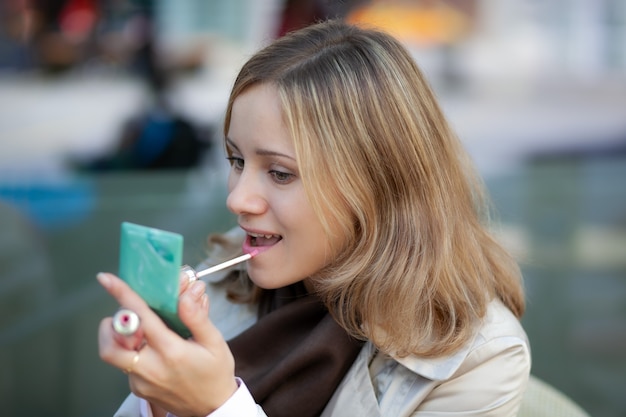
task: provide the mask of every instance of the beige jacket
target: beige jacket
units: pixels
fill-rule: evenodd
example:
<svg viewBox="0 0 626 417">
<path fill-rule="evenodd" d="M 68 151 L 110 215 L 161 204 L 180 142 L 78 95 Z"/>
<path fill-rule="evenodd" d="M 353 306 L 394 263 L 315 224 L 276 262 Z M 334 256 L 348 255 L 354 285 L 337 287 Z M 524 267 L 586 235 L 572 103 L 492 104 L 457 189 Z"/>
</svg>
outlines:
<svg viewBox="0 0 626 417">
<path fill-rule="evenodd" d="M 525 332 L 516 317 L 499 301 L 493 301 L 473 340 L 455 354 L 437 359 L 416 357 L 394 358 L 378 353 L 371 343 L 366 343 L 324 411 L 322 417 L 407 417 L 516 416 L 528 381 L 531 364 L 530 348 Z M 213 285 L 209 285 L 209 294 L 211 301 L 211 318 L 227 340 L 254 324 L 256 318 L 254 307 L 233 304 L 227 301 L 218 276 L 214 276 Z M 114 417 L 139 417 L 139 400 L 131 394 Z"/>
</svg>

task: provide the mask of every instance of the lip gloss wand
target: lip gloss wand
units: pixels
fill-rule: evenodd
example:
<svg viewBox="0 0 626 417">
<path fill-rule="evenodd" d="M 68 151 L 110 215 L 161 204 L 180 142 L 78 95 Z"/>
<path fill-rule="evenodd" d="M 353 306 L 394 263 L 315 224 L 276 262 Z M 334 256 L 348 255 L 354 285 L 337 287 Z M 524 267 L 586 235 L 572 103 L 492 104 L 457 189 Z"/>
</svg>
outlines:
<svg viewBox="0 0 626 417">
<path fill-rule="evenodd" d="M 205 276 L 237 264 L 248 260 L 252 258 L 258 254 L 260 250 L 254 250 L 249 253 L 244 254 L 240 256 L 208 268 L 200 271 L 196 271 L 188 265 L 184 265 L 181 269 L 181 272 L 187 275 L 190 282 L 196 281 Z"/>
</svg>

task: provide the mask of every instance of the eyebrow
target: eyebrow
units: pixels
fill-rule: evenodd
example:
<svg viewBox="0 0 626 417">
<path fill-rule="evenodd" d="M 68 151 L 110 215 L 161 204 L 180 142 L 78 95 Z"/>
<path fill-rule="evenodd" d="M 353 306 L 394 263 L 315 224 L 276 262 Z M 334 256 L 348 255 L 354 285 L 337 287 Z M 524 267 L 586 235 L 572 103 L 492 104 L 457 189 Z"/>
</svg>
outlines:
<svg viewBox="0 0 626 417">
<path fill-rule="evenodd" d="M 260 156 L 273 156 L 286 158 L 295 161 L 295 158 L 286 154 L 275 151 L 269 150 L 270 149 L 257 148 L 255 151 L 256 154 Z M 227 138 L 225 140 L 228 146 L 238 151 L 241 151 L 238 147 L 231 139 Z"/>
</svg>

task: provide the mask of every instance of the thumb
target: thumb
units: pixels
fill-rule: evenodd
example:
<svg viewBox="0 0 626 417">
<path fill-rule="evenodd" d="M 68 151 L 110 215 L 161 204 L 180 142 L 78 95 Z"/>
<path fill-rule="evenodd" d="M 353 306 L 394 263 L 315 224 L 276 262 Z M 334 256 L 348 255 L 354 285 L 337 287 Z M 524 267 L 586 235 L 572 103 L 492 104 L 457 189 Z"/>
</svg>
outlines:
<svg viewBox="0 0 626 417">
<path fill-rule="evenodd" d="M 208 317 L 209 303 L 208 296 L 204 292 L 205 284 L 201 281 L 196 281 L 181 293 L 179 299 L 178 314 L 181 321 L 185 324 L 192 334 L 194 340 L 198 343 L 210 349 L 223 344 L 223 338 L 220 332 L 213 324 Z"/>
</svg>

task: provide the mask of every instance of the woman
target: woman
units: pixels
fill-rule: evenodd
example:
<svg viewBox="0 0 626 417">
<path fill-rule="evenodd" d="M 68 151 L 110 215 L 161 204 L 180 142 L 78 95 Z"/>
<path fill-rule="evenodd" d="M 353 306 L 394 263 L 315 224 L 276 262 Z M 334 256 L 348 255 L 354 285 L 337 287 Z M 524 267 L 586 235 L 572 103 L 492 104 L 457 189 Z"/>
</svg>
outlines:
<svg viewBox="0 0 626 417">
<path fill-rule="evenodd" d="M 182 284 L 179 314 L 194 336 L 186 341 L 169 331 L 126 284 L 110 274 L 99 274 L 99 280 L 123 307 L 135 310 L 141 318 L 146 341 L 139 354 L 115 342 L 109 318 L 100 325 L 100 355 L 104 361 L 128 371 L 132 393 L 117 415 L 159 415 L 167 410 L 178 416 L 216 415 L 428 416 L 432 415 L 515 416 L 531 369 L 529 346 L 519 320 L 525 308 L 519 267 L 487 231 L 484 192 L 463 150 L 447 124 L 426 81 L 405 49 L 389 35 L 329 20 L 281 38 L 256 54 L 244 65 L 235 82 L 226 111 L 225 142 L 230 165 L 228 208 L 237 215 L 240 230 L 215 240 L 223 252 L 234 242 L 246 252 L 259 251 L 243 269 L 212 277 L 205 295 L 203 283 Z"/>
</svg>

